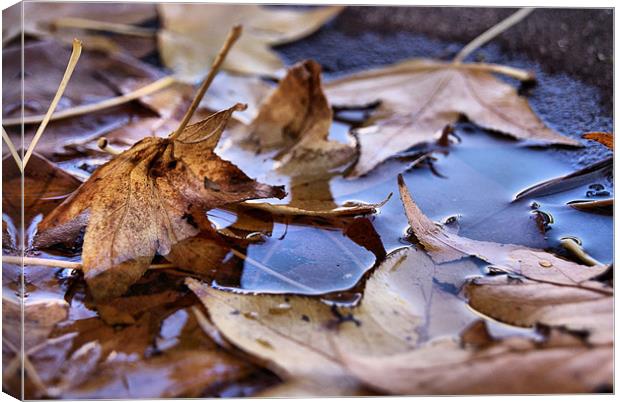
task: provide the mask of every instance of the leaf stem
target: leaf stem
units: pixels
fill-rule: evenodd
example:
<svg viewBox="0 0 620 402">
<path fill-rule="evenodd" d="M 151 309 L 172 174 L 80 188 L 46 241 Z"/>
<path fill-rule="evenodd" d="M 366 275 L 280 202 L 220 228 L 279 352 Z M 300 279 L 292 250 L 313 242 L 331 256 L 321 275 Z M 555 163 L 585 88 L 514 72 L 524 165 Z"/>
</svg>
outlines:
<svg viewBox="0 0 620 402">
<path fill-rule="evenodd" d="M 82 48 L 82 43 L 78 40 L 74 38 L 72 45 L 72 52 L 64 74 L 55 95 L 32 140 L 21 163 L 24 170 L 34 150 L 53 114 L 59 102 L 62 97 L 75 68 L 81 54 Z"/>
<path fill-rule="evenodd" d="M 62 119 L 81 115 L 94 112 L 123 104 L 153 93 L 158 91 L 176 82 L 174 76 L 166 76 L 132 92 L 116 97 L 106 99 L 100 102 L 75 107 L 66 109 L 52 115 L 50 121 Z M 36 115 L 22 118 L 8 119 L 3 120 L 3 124 L 8 126 L 22 124 L 29 124 L 36 123 L 44 119 L 44 115 Z"/>
<path fill-rule="evenodd" d="M 508 29 L 522 20 L 535 10 L 535 8 L 522 8 L 516 12 L 484 32 L 466 45 L 456 56 L 453 60 L 453 63 L 457 64 L 461 63 L 464 59 L 477 49 Z"/>
<path fill-rule="evenodd" d="M 215 59 L 207 76 L 201 85 L 190 106 L 177 129 L 169 138 L 174 139 L 180 135 L 186 127 L 213 80 L 230 49 L 238 39 L 242 32 L 242 25 L 236 25 L 231 29 L 225 42 Z"/>
<path fill-rule="evenodd" d="M 4 263 L 20 265 L 29 265 L 59 268 L 82 270 L 82 263 L 80 262 L 67 261 L 44 258 L 14 256 L 2 256 L 2 262 Z M 167 269 L 177 267 L 173 264 L 166 263 L 168 264 L 151 264 L 148 269 Z"/>
<path fill-rule="evenodd" d="M 2 128 L 2 136 L 9 150 L 17 165 L 19 169 L 19 170 L 23 172 L 22 160 L 15 147 L 12 141 L 3 126 Z"/>
</svg>

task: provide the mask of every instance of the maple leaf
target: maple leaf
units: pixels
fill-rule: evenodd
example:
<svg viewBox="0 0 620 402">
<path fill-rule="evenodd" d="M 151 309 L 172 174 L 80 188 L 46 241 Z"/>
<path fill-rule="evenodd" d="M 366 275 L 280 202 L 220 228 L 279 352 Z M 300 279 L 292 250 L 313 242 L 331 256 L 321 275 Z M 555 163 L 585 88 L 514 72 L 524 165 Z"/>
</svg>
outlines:
<svg viewBox="0 0 620 402">
<path fill-rule="evenodd" d="M 66 201 L 44 218 L 39 225 L 38 243 L 42 245 L 58 242 L 59 238 L 74 235 L 86 225 L 82 255 L 82 261 L 85 278 L 94 297 L 100 299 L 121 295 L 145 272 L 156 253 L 166 256 L 175 244 L 200 232 L 195 222 L 202 220 L 204 210 L 253 198 L 284 197 L 283 189 L 258 183 L 248 177 L 232 163 L 222 160 L 213 151 L 232 113 L 244 107 L 239 104 L 186 128 L 175 138 L 145 138 L 95 171 L 91 177 Z"/>
<path fill-rule="evenodd" d="M 362 355 L 381 355 L 406 352 L 432 337 L 462 330 L 475 320 L 475 316 L 462 308 L 462 302 L 458 297 L 443 290 L 437 282 L 459 285 L 456 273 L 467 274 L 478 271 L 475 264 L 466 260 L 448 264 L 444 267 L 437 267 L 423 251 L 409 248 L 391 254 L 374 272 L 367 282 L 361 304 L 354 307 L 331 307 L 320 300 L 297 295 L 242 295 L 215 289 L 194 279 L 187 279 L 186 283 L 205 305 L 216 328 L 229 342 L 263 361 L 286 381 L 283 388 L 270 390 L 270 396 L 288 396 L 299 393 L 314 395 L 352 395 L 364 392 L 336 358 L 335 347 Z"/>
<path fill-rule="evenodd" d="M 584 343 L 578 338 L 553 332 L 548 338 L 541 342 L 525 339 L 515 336 L 494 340 L 486 330 L 486 326 L 476 323 L 462 334 L 461 343 L 451 339 L 443 339 L 407 353 L 376 357 L 350 354 L 339 352 L 347 369 L 365 384 L 380 393 L 409 395 L 527 394 L 593 392 L 601 387 L 609 387 L 613 382 L 613 349 L 611 345 L 591 346 Z M 466 344 L 468 339 L 475 339 L 474 344 Z"/>
<path fill-rule="evenodd" d="M 497 71 L 502 72 L 502 66 L 452 63 L 421 59 L 414 59 L 386 67 L 354 74 L 330 82 L 325 85 L 326 96 L 335 107 L 365 106 L 380 103 L 364 127 L 354 130 L 361 148 L 359 159 L 351 176 L 360 176 L 367 173 L 380 163 L 397 153 L 416 145 L 434 140 L 436 135 L 447 125 L 455 123 L 462 114 L 473 122 L 486 129 L 502 132 L 518 139 L 551 144 L 580 145 L 578 141 L 561 135 L 544 125 L 532 110 L 525 99 L 511 86 L 495 78 L 492 73 Z"/>
<path fill-rule="evenodd" d="M 236 49 L 232 50 L 223 67 L 228 70 L 248 74 L 274 75 L 284 65 L 270 46 L 287 43 L 304 37 L 319 29 L 325 22 L 339 13 L 344 8 L 340 6 L 326 7 L 310 10 L 298 10 L 250 5 L 163 4 L 158 6 L 163 28 L 158 35 L 159 50 L 164 64 L 178 74 L 179 78 L 193 83 L 205 74 L 205 66 L 208 66 L 216 54 L 220 44 L 227 32 L 227 27 L 241 22 L 250 34 L 241 39 Z"/>
<path fill-rule="evenodd" d="M 410 226 L 417 239 L 435 262 L 440 263 L 457 260 L 469 256 L 474 256 L 493 265 L 497 269 L 510 273 L 518 274 L 530 279 L 559 285 L 588 288 L 601 291 L 602 284 L 591 279 L 606 271 L 608 267 L 601 264 L 589 267 L 565 260 L 545 251 L 518 245 L 475 240 L 462 237 L 446 228 L 435 224 L 422 212 L 413 199 L 407 188 L 402 175 L 398 175 L 398 182 L 401 197 Z"/>
</svg>

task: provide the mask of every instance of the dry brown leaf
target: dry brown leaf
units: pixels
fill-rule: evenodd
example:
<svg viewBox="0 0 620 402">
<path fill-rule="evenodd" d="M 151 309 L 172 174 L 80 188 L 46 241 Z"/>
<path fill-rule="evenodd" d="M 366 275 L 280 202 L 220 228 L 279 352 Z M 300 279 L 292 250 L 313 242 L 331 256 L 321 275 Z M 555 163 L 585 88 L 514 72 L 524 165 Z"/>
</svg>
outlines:
<svg viewBox="0 0 620 402">
<path fill-rule="evenodd" d="M 567 329 L 579 333 L 591 343 L 596 344 L 613 344 L 613 296 L 585 289 L 557 285 L 526 280 L 512 279 L 505 275 L 500 276 L 477 278 L 467 285 L 466 292 L 470 304 L 473 308 L 486 315 L 498 320 L 512 325 L 530 327 L 540 324 Z"/>
<path fill-rule="evenodd" d="M 565 260 L 545 251 L 512 244 L 504 244 L 470 239 L 459 236 L 447 228 L 437 225 L 424 215 L 411 196 L 402 178 L 399 174 L 398 180 L 401 197 L 409 223 L 417 239 L 434 261 L 439 263 L 457 260 L 467 256 L 475 256 L 506 272 L 517 274 L 536 281 L 587 288 L 609 292 L 609 290 L 602 289 L 602 284 L 591 279 L 607 270 L 607 266 L 599 265 L 589 267 Z"/>
<path fill-rule="evenodd" d="M 299 63 L 288 69 L 286 76 L 281 80 L 278 86 L 262 103 L 256 117 L 248 128 L 247 136 L 243 140 L 245 145 L 259 153 L 276 150 L 277 169 L 282 173 L 292 176 L 317 174 L 343 165 L 351 161 L 355 155 L 355 146 L 327 139 L 332 122 L 332 110 L 323 92 L 321 81 L 321 67 L 317 62 L 310 60 Z"/>
<path fill-rule="evenodd" d="M 596 141 L 600 143 L 608 148 L 613 151 L 614 149 L 614 137 L 613 133 L 599 132 L 590 132 L 583 135 L 582 134 L 582 138 Z"/>
<path fill-rule="evenodd" d="M 361 391 L 346 374 L 335 357 L 334 342 L 341 349 L 364 355 L 381 355 L 407 352 L 428 338 L 462 331 L 473 319 L 473 315 L 465 310 L 460 299 L 443 291 L 434 283 L 434 279 L 441 271 L 477 269 L 470 261 L 463 261 L 438 268 L 422 251 L 411 248 L 394 253 L 379 267 L 367 282 L 361 305 L 351 308 L 332 308 L 319 300 L 301 296 L 243 295 L 214 289 L 193 279 L 188 279 L 187 284 L 205 305 L 215 326 L 228 341 L 260 360 L 286 380 L 296 382 L 295 386 L 290 385 L 281 389 L 284 395 L 317 389 L 316 384 L 324 385 L 328 393 L 346 395 Z"/>
<path fill-rule="evenodd" d="M 228 27 L 243 23 L 246 33 L 229 55 L 223 66 L 227 70 L 247 74 L 274 75 L 283 65 L 276 53 L 269 46 L 290 42 L 304 37 L 319 29 L 324 23 L 339 13 L 343 7 L 339 6 L 317 8 L 312 10 L 300 10 L 254 5 L 170 4 L 159 4 L 159 12 L 163 28 L 158 35 L 160 54 L 165 65 L 177 73 L 178 78 L 194 83 L 203 77 L 227 34 Z"/>
<path fill-rule="evenodd" d="M 363 106 L 380 103 L 365 127 L 355 130 L 361 149 L 359 159 L 351 176 L 360 176 L 367 173 L 380 163 L 399 152 L 416 145 L 434 140 L 446 125 L 455 123 L 461 115 L 465 115 L 473 122 L 484 128 L 504 133 L 518 139 L 554 144 L 581 145 L 578 141 L 561 135 L 544 125 L 532 110 L 525 99 L 519 96 L 515 88 L 499 80 L 488 70 L 476 64 L 457 64 L 421 59 L 402 62 L 395 65 L 359 73 L 329 82 L 324 87 L 331 105 L 342 107 Z"/>
<path fill-rule="evenodd" d="M 40 245 L 56 243 L 63 238 L 74 236 L 86 226 L 82 256 L 83 270 L 93 296 L 99 299 L 121 295 L 146 271 L 155 254 L 168 255 L 175 244 L 200 232 L 196 222 L 203 220 L 204 210 L 253 198 L 284 197 L 282 189 L 258 183 L 248 177 L 232 163 L 222 160 L 213 151 L 232 113 L 243 106 L 237 105 L 188 127 L 176 138 L 146 138 L 101 167 L 68 199 L 40 222 L 38 241 Z"/>
<path fill-rule="evenodd" d="M 567 205 L 578 210 L 588 212 L 599 213 L 609 215 L 613 215 L 614 199 L 592 200 L 579 200 L 568 202 Z"/>
<path fill-rule="evenodd" d="M 505 338 L 480 347 L 464 346 L 453 340 L 440 340 L 410 352 L 389 356 L 373 357 L 341 353 L 341 357 L 349 370 L 366 385 L 381 393 L 404 395 L 459 395 L 506 394 L 589 393 L 610 388 L 613 381 L 613 348 L 609 345 L 593 347 L 585 345 L 575 338 L 557 340 L 552 335 L 547 341 L 539 343 L 534 341 L 516 337 Z"/>
</svg>

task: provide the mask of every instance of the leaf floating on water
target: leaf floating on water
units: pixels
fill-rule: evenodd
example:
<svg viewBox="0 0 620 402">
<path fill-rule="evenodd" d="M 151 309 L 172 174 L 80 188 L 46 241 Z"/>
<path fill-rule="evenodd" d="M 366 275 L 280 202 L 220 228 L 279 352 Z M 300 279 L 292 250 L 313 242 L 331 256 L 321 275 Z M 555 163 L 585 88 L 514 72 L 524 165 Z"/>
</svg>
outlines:
<svg viewBox="0 0 620 402">
<path fill-rule="evenodd" d="M 407 395 L 532 394 L 593 392 L 603 386 L 610 386 L 613 382 L 613 354 L 611 345 L 590 347 L 577 338 L 554 333 L 547 340 L 540 342 L 514 337 L 491 341 L 481 345 L 462 345 L 451 339 L 439 340 L 407 353 L 376 357 L 339 353 L 348 370 L 368 386 L 381 393 Z M 471 338 L 470 331 L 463 334 L 463 339 Z M 487 334 L 476 339 L 489 339 Z"/>
<path fill-rule="evenodd" d="M 380 163 L 401 151 L 422 143 L 431 142 L 446 125 L 455 123 L 462 114 L 483 128 L 501 132 L 521 140 L 530 140 L 547 144 L 580 145 L 578 141 L 564 136 L 545 126 L 532 110 L 525 99 L 519 96 L 516 89 L 494 77 L 492 73 L 496 72 L 496 66 L 480 64 L 459 64 L 420 59 L 416 59 L 377 69 L 354 74 L 326 83 L 326 95 L 333 106 L 341 107 L 362 106 L 380 102 L 379 106 L 365 126 L 355 130 L 361 149 L 360 157 L 351 176 L 360 176 L 367 173 Z"/>
<path fill-rule="evenodd" d="M 322 25 L 341 11 L 343 7 L 339 6 L 325 7 L 308 10 L 285 9 L 280 7 L 265 7 L 257 5 L 215 5 L 193 4 L 160 4 L 158 8 L 163 28 L 158 35 L 159 50 L 163 63 L 175 72 L 180 79 L 193 83 L 203 77 L 206 72 L 206 66 L 210 65 L 227 33 L 228 27 L 242 22 L 247 33 L 239 42 L 236 48 L 232 50 L 223 67 L 227 70 L 245 74 L 273 75 L 284 66 L 282 61 L 270 47 L 298 40 L 318 30 Z"/>
<path fill-rule="evenodd" d="M 600 143 L 608 148 L 612 151 L 614 150 L 614 137 L 613 133 L 599 132 L 591 132 L 583 135 L 582 134 L 582 138 L 596 141 Z"/>
<path fill-rule="evenodd" d="M 282 387 L 285 395 L 301 388 L 317 389 L 317 384 L 326 386 L 333 395 L 349 395 L 361 391 L 336 358 L 334 346 L 362 355 L 381 355 L 405 352 L 414 348 L 427 337 L 460 331 L 473 321 L 473 315 L 463 313 L 461 301 L 457 296 L 445 292 L 434 281 L 435 277 L 445 275 L 444 271 L 477 269 L 471 261 L 461 261 L 439 269 L 422 251 L 411 248 L 396 252 L 380 265 L 367 282 L 363 299 L 357 307 L 331 307 L 322 301 L 304 296 L 242 295 L 210 288 L 207 284 L 191 279 L 187 279 L 188 286 L 201 300 L 207 309 L 214 324 L 229 342 L 263 361 L 288 382 L 300 382 L 306 386 Z M 286 304 L 286 309 L 278 308 L 277 313 L 273 309 Z"/>
<path fill-rule="evenodd" d="M 345 203 L 332 209 L 314 210 L 304 209 L 289 205 L 285 205 L 257 202 L 243 202 L 242 205 L 251 208 L 258 209 L 269 212 L 275 215 L 281 215 L 285 216 L 289 215 L 296 216 L 332 217 L 343 216 L 361 215 L 373 213 L 378 209 L 385 205 L 391 198 L 391 192 L 386 199 L 378 203 L 351 202 Z"/>
<path fill-rule="evenodd" d="M 570 174 L 548 180 L 530 187 L 522 191 L 515 196 L 514 201 L 527 197 L 541 196 L 545 196 L 554 194 L 575 188 L 588 183 L 594 179 L 607 178 L 613 171 L 613 158 L 607 158 Z"/>
<path fill-rule="evenodd" d="M 599 213 L 607 215 L 613 215 L 614 203 L 614 199 L 605 199 L 601 200 L 579 200 L 568 202 L 567 205 L 571 207 L 581 211 L 588 212 Z"/>
<path fill-rule="evenodd" d="M 517 280 L 512 279 L 507 275 L 478 278 L 471 281 L 466 287 L 466 293 L 470 306 L 481 313 L 498 320 L 515 326 L 531 327 L 542 324 L 550 327 L 563 328 L 574 332 L 587 339 L 589 344 L 613 344 L 613 294 L 605 294 L 587 289 L 563 286 L 525 279 Z"/>
<path fill-rule="evenodd" d="M 513 244 L 504 244 L 470 239 L 459 236 L 443 226 L 438 226 L 423 214 L 413 199 L 406 186 L 403 178 L 400 174 L 398 180 L 401 197 L 409 223 L 417 239 L 434 261 L 440 263 L 457 260 L 467 256 L 475 256 L 507 272 L 517 274 L 533 280 L 563 285 L 588 288 L 600 290 L 602 285 L 590 279 L 606 271 L 607 267 L 603 265 L 589 267 L 581 265 L 559 258 L 552 254 L 544 251 Z"/>
</svg>

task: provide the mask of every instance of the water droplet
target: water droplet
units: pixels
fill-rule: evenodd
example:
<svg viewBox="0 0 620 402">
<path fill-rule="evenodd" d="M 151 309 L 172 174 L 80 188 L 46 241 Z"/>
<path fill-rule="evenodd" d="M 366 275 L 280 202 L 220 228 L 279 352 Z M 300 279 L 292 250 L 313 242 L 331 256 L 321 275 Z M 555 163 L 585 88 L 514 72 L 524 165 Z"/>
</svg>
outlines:
<svg viewBox="0 0 620 402">
<path fill-rule="evenodd" d="M 553 265 L 550 261 L 546 260 L 540 260 L 539 263 L 540 266 L 544 268 L 549 268 L 553 266 Z"/>
<path fill-rule="evenodd" d="M 271 308 L 270 307 L 269 312 L 270 314 L 274 314 L 276 315 L 283 314 L 287 312 L 291 309 L 291 305 L 287 303 L 281 303 Z"/>
</svg>

